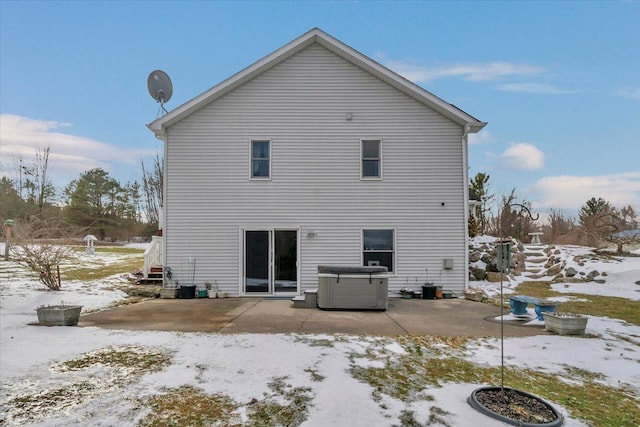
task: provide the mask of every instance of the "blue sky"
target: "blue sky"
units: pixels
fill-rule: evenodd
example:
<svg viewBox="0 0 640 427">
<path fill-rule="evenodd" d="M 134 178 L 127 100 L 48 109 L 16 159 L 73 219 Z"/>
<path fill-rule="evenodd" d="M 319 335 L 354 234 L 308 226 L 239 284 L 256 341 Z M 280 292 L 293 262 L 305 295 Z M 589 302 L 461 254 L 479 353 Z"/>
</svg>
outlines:
<svg viewBox="0 0 640 427">
<path fill-rule="evenodd" d="M 151 70 L 162 69 L 171 76 L 175 92 L 166 109 L 177 107 L 316 26 L 488 124 L 484 131 L 472 138 L 469 150 L 470 177 L 481 171 L 490 174 L 490 189 L 500 196 L 515 187 L 518 195 L 543 213 L 552 207 L 573 214 L 589 197 L 602 197 L 619 206 L 630 204 L 640 214 L 640 1 L 575 2 L 206 2 L 60 2 L 4 1 L 0 2 L 0 148 L 2 173 L 14 177 L 18 157 L 31 162 L 35 148 L 51 147 L 51 174 L 56 184 L 63 185 L 93 167 L 102 167 L 122 183 L 140 178 L 140 160 L 148 162 L 162 147 L 145 125 L 157 117 L 160 109 L 147 93 L 146 80 Z"/>
</svg>

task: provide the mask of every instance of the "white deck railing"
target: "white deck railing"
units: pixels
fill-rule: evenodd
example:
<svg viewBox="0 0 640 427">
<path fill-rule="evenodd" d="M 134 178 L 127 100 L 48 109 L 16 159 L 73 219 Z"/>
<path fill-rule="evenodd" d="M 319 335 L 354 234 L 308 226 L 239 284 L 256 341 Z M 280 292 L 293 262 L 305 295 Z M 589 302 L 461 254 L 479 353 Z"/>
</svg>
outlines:
<svg viewBox="0 0 640 427">
<path fill-rule="evenodd" d="M 151 267 L 163 265 L 162 244 L 162 236 L 152 236 L 152 240 L 151 243 L 144 253 L 144 262 L 143 269 L 144 279 L 148 278 Z"/>
</svg>

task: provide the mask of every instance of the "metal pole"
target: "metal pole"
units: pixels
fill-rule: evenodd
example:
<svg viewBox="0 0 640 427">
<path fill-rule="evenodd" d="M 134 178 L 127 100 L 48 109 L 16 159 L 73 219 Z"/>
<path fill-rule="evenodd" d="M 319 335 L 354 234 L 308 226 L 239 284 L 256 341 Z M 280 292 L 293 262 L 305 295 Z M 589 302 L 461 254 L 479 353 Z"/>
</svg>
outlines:
<svg viewBox="0 0 640 427">
<path fill-rule="evenodd" d="M 500 297 L 501 317 L 500 316 L 501 335 L 501 392 L 504 393 L 504 313 L 503 290 L 503 274 L 504 264 L 503 260 L 500 260 Z M 500 240 L 499 245 L 502 245 L 502 241 L 504 240 L 504 232 L 502 224 L 502 213 L 501 211 L 498 218 L 500 230 Z M 501 257 L 504 257 L 503 248 L 501 246 Z"/>
<path fill-rule="evenodd" d="M 501 247 L 501 253 L 502 259 L 500 263 L 499 274 L 500 272 L 500 300 L 501 314 L 500 318 L 501 344 L 500 346 L 501 350 L 501 392 L 504 396 L 504 313 L 503 290 L 503 273 L 506 262 L 504 262 L 504 247 Z M 534 218 L 528 207 L 518 203 L 511 203 L 513 204 L 508 204 L 503 207 L 498 216 L 498 223 L 500 239 L 498 244 L 503 245 L 504 237 L 504 231 L 502 221 L 502 213 L 505 209 L 517 206 L 521 208 L 519 214 L 526 212 L 529 218 L 535 221 L 540 218 L 538 213 Z M 496 249 L 496 256 L 497 254 L 497 247 Z M 507 256 L 510 256 L 510 252 Z M 497 255 L 496 257 L 496 263 L 497 261 Z"/>
</svg>

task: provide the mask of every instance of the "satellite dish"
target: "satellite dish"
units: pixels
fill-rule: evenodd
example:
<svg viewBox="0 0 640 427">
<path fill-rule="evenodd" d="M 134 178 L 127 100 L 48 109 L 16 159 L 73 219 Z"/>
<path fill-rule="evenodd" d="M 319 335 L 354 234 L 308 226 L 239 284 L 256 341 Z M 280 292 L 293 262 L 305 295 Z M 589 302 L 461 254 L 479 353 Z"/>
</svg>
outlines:
<svg viewBox="0 0 640 427">
<path fill-rule="evenodd" d="M 148 90 L 152 98 L 161 104 L 163 111 L 164 109 L 163 104 L 169 101 L 172 95 L 172 84 L 168 75 L 163 70 L 156 70 L 151 72 L 148 78 Z"/>
</svg>

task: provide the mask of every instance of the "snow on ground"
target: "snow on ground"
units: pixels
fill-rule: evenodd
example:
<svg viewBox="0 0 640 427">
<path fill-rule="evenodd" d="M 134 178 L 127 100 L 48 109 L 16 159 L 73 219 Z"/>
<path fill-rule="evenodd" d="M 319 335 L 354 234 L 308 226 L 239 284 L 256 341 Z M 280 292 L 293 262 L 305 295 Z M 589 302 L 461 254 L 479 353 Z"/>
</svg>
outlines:
<svg viewBox="0 0 640 427">
<path fill-rule="evenodd" d="M 83 305 L 85 310 L 103 308 L 126 297 L 116 286 L 126 280 L 126 274 L 90 282 L 64 282 L 61 292 L 47 292 L 33 277 L 9 262 L 0 261 L 0 396 L 2 425 L 69 426 L 93 425 L 97 426 L 136 425 L 148 411 L 139 402 L 162 392 L 164 387 L 195 386 L 207 393 L 221 393 L 242 404 L 241 417 L 248 403 L 273 393 L 270 382 L 281 377 L 290 389 L 308 387 L 312 402 L 304 426 L 398 426 L 401 412 L 413 410 L 417 420 L 428 420 L 436 407 L 445 411 L 440 417 L 453 426 L 493 427 L 505 424 L 480 414 L 467 404 L 466 399 L 479 384 L 446 384 L 424 391 L 434 399 L 405 403 L 386 395 L 374 396 L 372 387 L 353 378 L 349 371 L 354 366 L 383 366 L 382 358 L 368 357 L 379 352 L 392 356 L 404 354 L 404 349 L 394 338 L 340 335 L 252 334 L 231 335 L 137 331 L 119 331 L 88 327 L 39 327 L 28 324 L 38 321 L 34 311 L 37 306 L 64 302 Z M 600 336 L 596 339 L 546 335 L 524 338 L 510 338 L 505 341 L 505 364 L 551 373 L 560 372 L 569 366 L 601 374 L 598 381 L 617 387 L 622 383 L 640 392 L 640 328 L 615 319 L 590 317 L 587 333 Z M 56 367 L 61 362 L 79 358 L 90 352 L 111 348 L 155 351 L 171 355 L 171 363 L 165 369 L 147 373 L 99 364 L 84 370 L 64 370 Z M 595 262 L 588 266 L 608 272 L 605 294 L 637 299 L 638 285 L 632 286 L 640 277 L 640 258 L 627 258 L 615 263 Z M 37 394 L 41 390 L 50 391 L 42 399 L 54 399 L 54 391 L 69 390 L 74 396 L 71 401 L 60 400 L 57 410 L 35 407 L 27 420 L 19 411 L 6 405 L 17 397 Z M 495 338 L 473 339 L 462 355 L 473 362 L 500 366 L 499 340 Z M 83 257 L 83 263 L 121 261 L 126 255 L 99 254 Z M 566 418 L 565 426 L 587 426 L 583 422 L 570 417 L 563 407 L 556 405 Z M 558 291 L 587 293 L 590 283 L 578 288 L 561 284 Z M 569 246 L 561 255 L 569 259 L 587 249 Z M 495 284 L 476 282 L 478 286 L 495 293 Z"/>
<path fill-rule="evenodd" d="M 628 299 L 636 300 L 640 300 L 640 287 L 636 282 L 640 281 L 640 257 L 631 257 L 622 262 L 611 263 L 601 266 L 607 274 L 605 283 L 590 282 L 580 283 L 559 283 L 552 285 L 552 289 L 558 292 L 565 293 L 577 293 L 591 295 L 616 296 Z"/>
<path fill-rule="evenodd" d="M 553 255 L 564 265 L 564 270 L 571 268 L 576 270 L 576 277 L 583 277 L 595 271 L 599 273 L 596 277 L 605 283 L 594 281 L 579 283 L 556 283 L 551 286 L 554 291 L 562 293 L 578 293 L 588 295 L 597 295 L 619 297 L 634 300 L 640 300 L 640 287 L 636 282 L 640 281 L 640 257 L 623 257 L 612 254 L 608 257 L 595 255 L 590 247 L 572 245 L 564 245 L 558 248 L 559 253 Z M 518 285 L 524 281 L 549 281 L 550 277 L 534 279 L 521 275 L 512 277 L 510 281 L 505 281 L 502 285 L 504 295 L 514 294 Z M 475 281 L 470 283 L 470 287 L 481 288 L 487 297 L 495 297 L 500 295 L 500 282 Z M 490 236 L 479 236 L 471 239 L 472 246 L 478 247 L 486 243 L 491 243 L 496 239 Z M 485 264 L 478 260 L 477 265 L 484 268 Z M 560 298 L 553 298 L 559 301 L 564 300 Z"/>
</svg>

